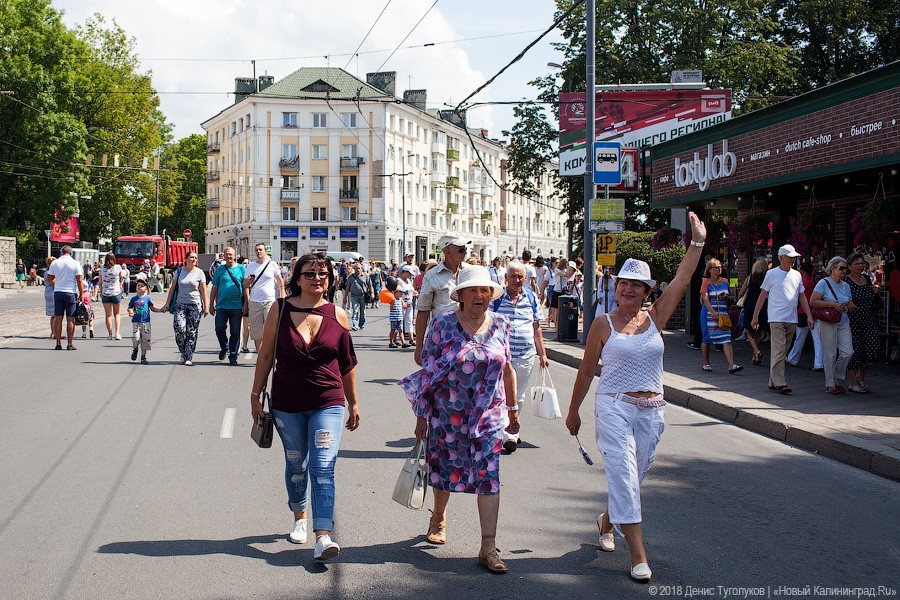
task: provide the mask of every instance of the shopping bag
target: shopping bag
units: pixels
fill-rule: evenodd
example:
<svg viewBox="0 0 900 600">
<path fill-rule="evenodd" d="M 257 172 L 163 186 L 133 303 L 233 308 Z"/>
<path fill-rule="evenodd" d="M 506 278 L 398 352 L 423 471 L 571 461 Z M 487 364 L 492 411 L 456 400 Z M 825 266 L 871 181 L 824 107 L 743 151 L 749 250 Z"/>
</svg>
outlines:
<svg viewBox="0 0 900 600">
<path fill-rule="evenodd" d="M 420 510 L 424 507 L 427 488 L 427 466 L 425 460 L 425 446 L 424 441 L 418 441 L 411 453 L 406 459 L 393 491 L 393 500 L 410 509 Z"/>
<path fill-rule="evenodd" d="M 541 374 L 542 378 L 541 385 L 532 387 L 532 415 L 542 418 L 550 420 L 563 417 L 562 416 L 556 391 L 549 373 L 549 368 L 541 368 Z M 549 379 L 549 387 L 546 385 Z"/>
</svg>

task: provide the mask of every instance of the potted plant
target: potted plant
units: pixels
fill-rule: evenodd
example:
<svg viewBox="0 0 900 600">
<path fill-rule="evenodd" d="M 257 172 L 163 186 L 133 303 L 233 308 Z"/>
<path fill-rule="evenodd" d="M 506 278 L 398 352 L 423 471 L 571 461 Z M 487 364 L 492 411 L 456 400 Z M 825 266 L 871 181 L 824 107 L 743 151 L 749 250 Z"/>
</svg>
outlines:
<svg viewBox="0 0 900 600">
<path fill-rule="evenodd" d="M 885 200 L 876 200 L 865 205 L 857 210 L 850 222 L 854 248 L 870 251 L 874 254 L 879 252 L 888 245 L 889 238 L 896 227 L 890 203 Z"/>
<path fill-rule="evenodd" d="M 803 211 L 796 217 L 790 217 L 791 236 L 790 241 L 801 255 L 808 257 L 828 254 L 827 250 L 830 239 L 831 221 L 831 214 L 826 208 L 812 207 Z"/>
<path fill-rule="evenodd" d="M 768 215 L 760 214 L 747 214 L 739 216 L 728 225 L 728 244 L 733 251 L 738 252 L 757 253 L 768 246 L 771 239 L 772 229 L 772 221 Z"/>
</svg>

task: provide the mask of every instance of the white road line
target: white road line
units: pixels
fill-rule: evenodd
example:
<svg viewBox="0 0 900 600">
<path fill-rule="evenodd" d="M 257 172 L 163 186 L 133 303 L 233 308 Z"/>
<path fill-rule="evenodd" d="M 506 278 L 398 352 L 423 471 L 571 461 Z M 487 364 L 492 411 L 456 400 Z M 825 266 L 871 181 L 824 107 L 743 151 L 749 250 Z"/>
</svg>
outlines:
<svg viewBox="0 0 900 600">
<path fill-rule="evenodd" d="M 235 408 L 227 408 L 224 415 L 220 434 L 220 438 L 232 438 L 233 434 L 236 410 Z"/>
</svg>

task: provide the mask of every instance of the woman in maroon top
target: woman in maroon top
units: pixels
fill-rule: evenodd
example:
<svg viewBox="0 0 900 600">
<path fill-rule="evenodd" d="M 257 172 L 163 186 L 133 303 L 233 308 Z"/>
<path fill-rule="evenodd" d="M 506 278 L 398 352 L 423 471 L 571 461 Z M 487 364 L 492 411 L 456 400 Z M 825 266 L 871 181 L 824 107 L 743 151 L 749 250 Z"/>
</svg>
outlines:
<svg viewBox="0 0 900 600">
<path fill-rule="evenodd" d="M 272 412 L 277 430 L 284 446 L 286 465 L 285 476 L 289 505 L 294 514 L 294 527 L 287 539 L 301 545 L 307 541 L 307 484 L 311 478 L 313 523 L 316 541 L 313 558 L 322 562 L 339 555 L 340 548 L 331 538 L 335 500 L 334 469 L 340 442 L 345 399 L 348 413 L 345 425 L 351 431 L 357 428 L 360 420 L 355 384 L 354 368 L 357 362 L 349 330 L 350 326 L 346 312 L 325 300 L 325 293 L 334 282 L 334 272 L 330 259 L 319 254 L 306 254 L 298 260 L 290 279 L 288 298 L 278 300 L 277 309 L 268 312 L 251 395 L 251 408 L 254 422 L 263 410 L 260 397 L 274 360 L 275 364 L 272 387 Z"/>
</svg>

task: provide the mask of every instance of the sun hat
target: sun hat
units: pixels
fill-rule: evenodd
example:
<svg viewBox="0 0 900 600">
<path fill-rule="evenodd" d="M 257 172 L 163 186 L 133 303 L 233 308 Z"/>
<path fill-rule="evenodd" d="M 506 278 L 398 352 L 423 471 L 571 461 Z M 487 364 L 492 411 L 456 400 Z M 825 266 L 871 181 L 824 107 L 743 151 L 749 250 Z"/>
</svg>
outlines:
<svg viewBox="0 0 900 600">
<path fill-rule="evenodd" d="M 787 256 L 792 258 L 796 258 L 801 256 L 792 245 L 787 244 L 780 247 L 778 251 L 778 257 Z"/>
<path fill-rule="evenodd" d="M 573 268 L 573 269 L 577 269 L 577 264 L 573 261 L 569 261 L 567 264 L 567 266 Z"/>
<path fill-rule="evenodd" d="M 470 287 L 490 287 L 493 291 L 491 299 L 493 300 L 499 298 L 503 293 L 503 288 L 497 283 L 491 279 L 488 269 L 480 265 L 471 265 L 466 268 L 460 270 L 456 287 L 450 294 L 451 300 L 458 301 L 458 291 Z"/>
<path fill-rule="evenodd" d="M 464 247 L 471 243 L 471 241 L 458 235 L 448 234 L 440 238 L 437 244 L 438 249 L 442 250 L 451 245 Z"/>
<path fill-rule="evenodd" d="M 405 273 L 414 274 L 415 270 L 412 265 L 404 265 L 400 270 L 401 274 L 405 272 Z"/>
<path fill-rule="evenodd" d="M 640 260 L 629 258 L 624 263 L 616 275 L 617 279 L 627 279 L 639 281 L 649 285 L 652 289 L 657 284 L 656 280 L 652 279 L 649 264 Z"/>
</svg>

